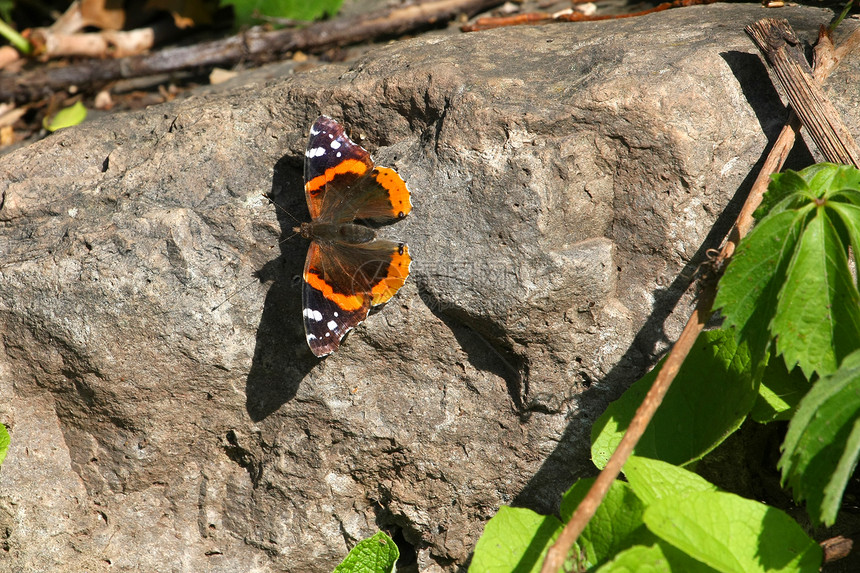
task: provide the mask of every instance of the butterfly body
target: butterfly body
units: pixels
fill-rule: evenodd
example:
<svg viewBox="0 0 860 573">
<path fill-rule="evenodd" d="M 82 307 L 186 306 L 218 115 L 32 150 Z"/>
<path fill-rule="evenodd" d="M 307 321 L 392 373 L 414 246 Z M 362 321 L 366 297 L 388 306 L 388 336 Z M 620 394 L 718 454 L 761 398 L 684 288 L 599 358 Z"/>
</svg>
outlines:
<svg viewBox="0 0 860 573">
<path fill-rule="evenodd" d="M 294 230 L 304 238 L 321 242 L 332 243 L 358 244 L 372 242 L 376 237 L 376 232 L 372 229 L 363 225 L 352 223 L 331 223 L 316 221 L 312 222 L 305 222 Z"/>
<path fill-rule="evenodd" d="M 355 222 L 361 221 L 379 224 L 389 223 L 405 217 L 411 210 L 410 195 L 403 180 L 393 169 L 376 166 L 366 150 L 352 141 L 337 122 L 322 115 L 312 126 L 305 156 L 305 193 L 312 221 L 302 224 L 294 230 L 311 241 L 303 274 L 303 317 L 308 345 L 316 356 L 324 356 L 336 350 L 345 334 L 365 319 L 371 307 L 388 301 L 404 283 L 409 273 L 411 261 L 406 243 L 377 238 L 375 229 Z"/>
</svg>

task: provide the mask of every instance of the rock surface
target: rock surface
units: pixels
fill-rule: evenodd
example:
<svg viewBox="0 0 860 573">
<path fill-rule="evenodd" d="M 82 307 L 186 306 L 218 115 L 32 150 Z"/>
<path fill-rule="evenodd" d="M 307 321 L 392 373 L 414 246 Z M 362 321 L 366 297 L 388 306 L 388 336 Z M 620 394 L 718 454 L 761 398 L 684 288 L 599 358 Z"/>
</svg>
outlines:
<svg viewBox="0 0 860 573">
<path fill-rule="evenodd" d="M 0 168 L 0 397 L 0 420 L 11 428 L 12 447 L 0 473 L 0 571 L 329 571 L 356 541 L 382 528 L 395 535 L 421 571 L 462 571 L 488 517 L 512 502 L 548 512 L 575 478 L 592 473 L 588 449 L 590 424 L 678 333 L 690 304 L 683 290 L 708 249 L 717 246 L 751 181 L 750 172 L 784 119 L 784 108 L 742 26 L 764 16 L 787 17 L 801 36 L 809 40 L 832 13 L 807 7 L 767 11 L 756 5 L 711 5 L 614 22 L 523 27 L 457 36 L 430 36 L 384 46 L 355 63 L 280 76 L 285 67 L 266 68 L 270 78 L 214 90 L 138 113 L 104 118 L 57 134 L 3 158 Z M 306 129 L 320 112 L 345 121 L 380 163 L 398 168 L 413 192 L 413 215 L 383 232 L 408 242 L 414 259 L 412 278 L 394 299 L 351 334 L 336 354 L 320 362 L 306 348 L 300 317 L 299 277 L 307 244 L 289 236 L 294 217 L 306 217 L 301 178 Z M 853 93 L 860 64 L 856 58 L 843 64 L 828 85 L 854 131 L 860 124 Z"/>
</svg>

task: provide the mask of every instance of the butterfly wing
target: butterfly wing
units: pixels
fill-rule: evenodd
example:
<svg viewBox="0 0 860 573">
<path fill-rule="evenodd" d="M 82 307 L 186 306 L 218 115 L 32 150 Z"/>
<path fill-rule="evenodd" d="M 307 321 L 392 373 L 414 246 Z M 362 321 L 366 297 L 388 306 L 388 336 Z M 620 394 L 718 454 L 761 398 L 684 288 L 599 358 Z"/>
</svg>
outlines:
<svg viewBox="0 0 860 573">
<path fill-rule="evenodd" d="M 382 223 L 404 218 L 411 210 L 410 194 L 403 179 L 393 169 L 375 166 L 368 152 L 349 138 L 341 125 L 329 117 L 320 116 L 311 127 L 305 162 L 305 187 L 307 203 L 312 219 L 328 222 L 341 223 L 359 219 L 372 220 Z"/>
<path fill-rule="evenodd" d="M 412 209 L 409 192 L 404 181 L 398 173 L 391 168 L 375 167 L 355 182 L 349 192 L 323 205 L 322 219 L 338 222 L 348 222 L 356 219 L 369 220 L 380 223 L 388 223 L 404 218 Z"/>
<path fill-rule="evenodd" d="M 362 147 L 356 144 L 346 135 L 342 126 L 334 120 L 326 116 L 320 116 L 311 127 L 305 158 L 305 188 L 308 207 L 313 220 L 320 219 L 322 213 L 331 211 L 330 205 L 341 201 L 340 195 L 349 195 L 357 180 L 363 177 L 373 169 L 373 163 L 369 153 Z M 332 219 L 323 219 L 331 223 Z"/>
<path fill-rule="evenodd" d="M 313 241 L 309 249 L 303 277 L 303 315 L 307 342 L 316 356 L 324 356 L 335 351 L 346 333 L 366 319 L 370 306 L 387 302 L 404 283 L 409 273 L 411 261 L 406 244 L 383 240 L 376 240 L 369 243 L 356 244 L 336 243 Z"/>
</svg>

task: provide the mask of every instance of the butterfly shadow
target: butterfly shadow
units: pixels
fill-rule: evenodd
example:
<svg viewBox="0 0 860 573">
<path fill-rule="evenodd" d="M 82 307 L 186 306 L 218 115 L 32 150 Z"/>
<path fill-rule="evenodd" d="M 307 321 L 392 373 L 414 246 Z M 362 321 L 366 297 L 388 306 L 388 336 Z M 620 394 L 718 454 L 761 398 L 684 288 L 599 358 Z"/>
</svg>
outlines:
<svg viewBox="0 0 860 573">
<path fill-rule="evenodd" d="M 280 254 L 256 272 L 256 277 L 262 282 L 270 282 L 257 332 L 255 349 L 246 384 L 246 409 L 253 422 L 261 421 L 294 398 L 302 380 L 319 361 L 308 349 L 301 319 L 301 275 L 307 250 L 307 242 L 290 238 L 297 223 L 293 216 L 300 217 L 305 213 L 302 167 L 301 159 L 285 155 L 275 165 L 270 197 L 281 229 Z"/>
</svg>

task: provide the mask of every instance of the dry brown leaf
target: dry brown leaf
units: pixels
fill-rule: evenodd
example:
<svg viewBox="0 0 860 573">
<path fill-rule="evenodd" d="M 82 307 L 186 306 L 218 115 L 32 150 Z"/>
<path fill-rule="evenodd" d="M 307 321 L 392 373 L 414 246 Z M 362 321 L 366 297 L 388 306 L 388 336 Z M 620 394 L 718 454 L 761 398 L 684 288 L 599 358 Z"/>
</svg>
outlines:
<svg viewBox="0 0 860 573">
<path fill-rule="evenodd" d="M 219 0 L 181 0 L 177 1 L 163 0 L 147 0 L 145 7 L 150 10 L 161 10 L 170 12 L 174 19 L 176 26 L 180 28 L 185 28 L 196 25 L 207 25 L 213 23 L 213 17 L 218 8 Z"/>
<path fill-rule="evenodd" d="M 94 107 L 99 110 L 110 110 L 114 104 L 110 92 L 106 90 L 101 90 L 96 96 L 94 100 Z"/>
<path fill-rule="evenodd" d="M 106 30 L 122 30 L 125 24 L 126 16 L 123 0 L 81 0 L 80 9 L 82 18 L 86 26 L 91 26 Z"/>
<path fill-rule="evenodd" d="M 28 107 L 24 107 L 20 108 L 16 108 L 5 112 L 0 115 L 0 127 L 10 127 L 28 111 Z"/>
<path fill-rule="evenodd" d="M 14 130 L 11 126 L 4 126 L 0 128 L 0 147 L 11 145 L 15 141 Z"/>
<path fill-rule="evenodd" d="M 209 76 L 210 84 L 215 85 L 225 82 L 237 76 L 238 75 L 236 71 L 222 69 L 215 67 L 211 72 Z"/>
<path fill-rule="evenodd" d="M 18 51 L 11 46 L 6 45 L 4 46 L 0 46 L 0 69 L 3 69 L 17 61 L 20 60 L 20 55 Z"/>
</svg>

